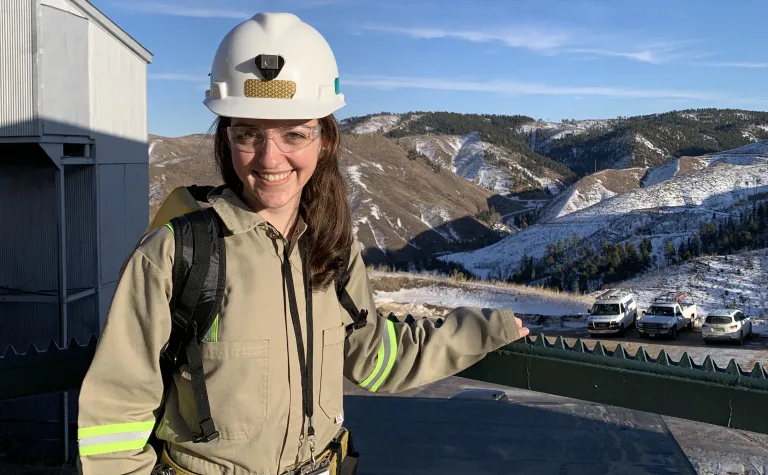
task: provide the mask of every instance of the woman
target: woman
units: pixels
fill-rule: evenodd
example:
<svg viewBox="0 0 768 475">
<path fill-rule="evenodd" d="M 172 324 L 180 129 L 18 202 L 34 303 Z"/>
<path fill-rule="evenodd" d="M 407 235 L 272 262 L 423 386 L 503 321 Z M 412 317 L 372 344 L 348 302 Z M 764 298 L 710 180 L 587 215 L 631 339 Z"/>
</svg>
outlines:
<svg viewBox="0 0 768 475">
<path fill-rule="evenodd" d="M 225 293 L 217 320 L 200 345 L 212 418 L 219 436 L 206 443 L 196 443 L 198 424 L 188 371 L 175 374 L 166 398 L 158 360 L 172 330 L 168 303 L 172 294 L 173 230 L 167 225 L 148 232 L 125 262 L 94 359 L 82 385 L 79 402 L 79 462 L 82 474 L 151 474 L 159 456 L 147 441 L 158 417 L 157 437 L 165 443 L 161 461 L 175 468 L 175 474 L 283 474 L 296 470 L 323 473 L 322 458 L 343 427 L 342 376 L 373 392 L 398 392 L 450 376 L 480 360 L 487 353 L 528 333 L 511 311 L 461 307 L 448 314 L 439 327 L 424 319 L 411 325 L 389 321 L 377 314 L 360 247 L 352 233 L 350 210 L 338 163 L 339 128 L 332 114 L 344 105 L 334 55 L 322 35 L 293 15 L 264 13 L 238 24 L 223 40 L 214 59 L 205 105 L 218 116 L 215 129 L 215 155 L 225 184 L 208 194 L 208 200 L 224 227 L 227 266 Z M 341 305 L 333 285 L 345 256 L 350 253 L 346 291 L 356 307 L 368 314 L 364 324 L 347 335 L 345 329 L 351 318 Z"/>
</svg>

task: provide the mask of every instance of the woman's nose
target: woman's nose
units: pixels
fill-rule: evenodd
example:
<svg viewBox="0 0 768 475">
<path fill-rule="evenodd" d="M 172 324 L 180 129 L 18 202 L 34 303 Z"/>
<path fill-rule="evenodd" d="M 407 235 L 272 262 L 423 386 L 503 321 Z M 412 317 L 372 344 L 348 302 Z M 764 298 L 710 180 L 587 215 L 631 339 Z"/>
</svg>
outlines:
<svg viewBox="0 0 768 475">
<path fill-rule="evenodd" d="M 282 151 L 277 146 L 272 138 L 267 138 L 264 143 L 259 159 L 259 161 L 263 168 L 270 169 L 281 163 L 284 159 Z"/>
</svg>

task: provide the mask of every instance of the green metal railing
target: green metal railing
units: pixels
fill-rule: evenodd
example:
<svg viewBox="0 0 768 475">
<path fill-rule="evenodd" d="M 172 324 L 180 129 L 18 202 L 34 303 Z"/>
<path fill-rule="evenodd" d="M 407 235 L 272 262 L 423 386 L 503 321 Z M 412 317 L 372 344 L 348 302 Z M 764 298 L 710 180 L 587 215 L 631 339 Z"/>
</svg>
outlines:
<svg viewBox="0 0 768 475">
<path fill-rule="evenodd" d="M 611 352 L 598 341 L 591 351 L 580 338 L 571 347 L 559 336 L 552 343 L 543 334 L 535 338 L 527 337 L 490 354 L 480 362 L 457 375 L 470 379 L 653 413 L 768 434 L 768 374 L 759 362 L 750 371 L 744 371 L 735 360 L 731 359 L 725 368 L 718 367 L 710 355 L 700 364 L 695 364 L 686 352 L 679 361 L 673 361 L 663 349 L 653 359 L 641 346 L 635 355 L 628 354 L 620 344 Z"/>
<path fill-rule="evenodd" d="M 550 342 L 543 334 L 535 338 L 527 337 L 494 352 L 473 366 L 459 373 L 460 377 L 583 400 L 768 434 L 768 374 L 759 362 L 746 372 L 732 359 L 725 368 L 718 367 L 709 355 L 701 364 L 694 363 L 686 353 L 677 361 L 673 361 L 663 349 L 654 359 L 641 346 L 635 355 L 629 355 L 620 344 L 611 352 L 599 342 L 590 350 L 581 339 L 569 346 L 560 336 Z M 68 348 L 62 349 L 51 343 L 46 351 L 38 351 L 32 344 L 23 355 L 9 348 L 0 359 L 0 379 L 6 383 L 0 386 L 0 401 L 79 388 L 95 352 L 97 341 L 95 335 L 86 345 L 79 345 L 73 338 Z"/>
</svg>

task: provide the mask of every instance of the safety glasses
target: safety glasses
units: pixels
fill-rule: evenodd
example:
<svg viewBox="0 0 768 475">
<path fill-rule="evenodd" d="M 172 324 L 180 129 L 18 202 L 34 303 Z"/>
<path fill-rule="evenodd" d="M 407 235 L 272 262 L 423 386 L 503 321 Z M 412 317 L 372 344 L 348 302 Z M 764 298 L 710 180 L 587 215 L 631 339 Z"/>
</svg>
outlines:
<svg viewBox="0 0 768 475">
<path fill-rule="evenodd" d="M 253 126 L 231 126 L 226 129 L 231 146 L 240 151 L 252 153 L 262 150 L 266 143 L 267 138 L 273 140 L 278 149 L 285 153 L 293 153 L 305 148 L 321 135 L 321 127 L 319 124 L 314 126 L 287 126 L 269 129 L 264 129 Z"/>
</svg>

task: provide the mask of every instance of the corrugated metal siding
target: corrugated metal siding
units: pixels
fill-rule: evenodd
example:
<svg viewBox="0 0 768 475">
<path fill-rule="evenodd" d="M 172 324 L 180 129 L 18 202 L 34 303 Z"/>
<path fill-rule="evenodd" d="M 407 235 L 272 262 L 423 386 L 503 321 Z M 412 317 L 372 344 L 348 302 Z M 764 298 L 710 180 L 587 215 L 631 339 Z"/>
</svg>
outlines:
<svg viewBox="0 0 768 475">
<path fill-rule="evenodd" d="M 47 134 L 88 136 L 89 120 L 88 61 L 88 20 L 48 6 L 42 6 L 40 50 L 42 50 L 40 75 L 42 87 L 41 92 L 41 109 L 43 132 Z"/>
<path fill-rule="evenodd" d="M 147 122 L 146 63 L 99 26 L 90 21 L 89 26 L 89 70 L 91 126 L 96 138 L 98 159 L 100 163 L 148 163 L 147 132 Z"/>
<path fill-rule="evenodd" d="M 57 258 L 56 192 L 54 167 L 12 166 L 0 164 L 0 245 L 0 286 L 29 290 L 57 292 L 58 280 L 56 268 Z"/>
<path fill-rule="evenodd" d="M 67 287 L 71 290 L 97 286 L 96 265 L 96 240 L 95 236 L 96 218 L 96 205 L 93 194 L 93 181 L 95 177 L 95 166 L 91 165 L 75 166 L 69 165 L 64 168 L 65 172 L 65 193 L 67 232 L 66 242 L 67 246 Z"/>
<path fill-rule="evenodd" d="M 39 133 L 36 121 L 36 97 L 35 64 L 36 54 L 35 37 L 36 23 L 34 17 L 33 0 L 1 0 L 0 5 L 0 63 L 2 67 L 0 71 L 0 137 L 17 136 L 33 136 Z"/>
<path fill-rule="evenodd" d="M 77 300 L 68 304 L 67 314 L 68 318 L 68 343 L 74 336 L 80 344 L 85 344 L 90 338 L 94 334 L 98 335 L 99 331 L 98 306 L 98 297 L 95 293 L 94 295 Z"/>
<path fill-rule="evenodd" d="M 52 339 L 58 342 L 58 303 L 30 303 L 0 302 L 0 348 L 4 349 L 10 344 L 18 351 L 24 352 L 31 342 L 40 350 L 46 348 Z"/>
</svg>

